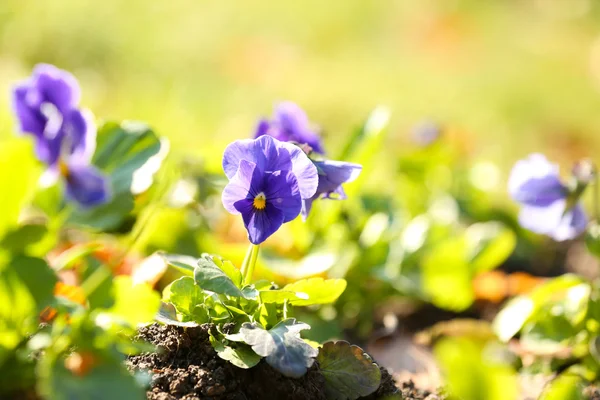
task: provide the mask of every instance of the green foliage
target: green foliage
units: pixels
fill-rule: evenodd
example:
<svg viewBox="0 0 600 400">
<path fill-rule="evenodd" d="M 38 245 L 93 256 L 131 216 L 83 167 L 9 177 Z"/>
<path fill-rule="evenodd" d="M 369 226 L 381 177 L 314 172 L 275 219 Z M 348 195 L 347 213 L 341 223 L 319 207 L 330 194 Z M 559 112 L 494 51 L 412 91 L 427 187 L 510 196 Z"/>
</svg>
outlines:
<svg viewBox="0 0 600 400">
<path fill-rule="evenodd" d="M 95 229 L 108 231 L 117 229 L 134 209 L 134 195 L 147 190 L 153 180 L 154 173 L 159 169 L 164 157 L 161 153 L 168 149 L 166 142 L 161 142 L 159 138 L 147 125 L 137 122 L 124 122 L 120 124 L 113 122 L 105 122 L 98 130 L 96 151 L 94 155 L 93 162 L 100 170 L 109 176 L 112 194 L 112 198 L 109 203 L 87 210 L 76 210 L 71 216 L 69 220 L 73 223 L 91 227 Z"/>
<path fill-rule="evenodd" d="M 377 390 L 380 384 L 381 378 L 381 373 L 378 365 L 359 347 L 344 341 L 324 343 L 317 357 L 319 368 L 326 381 L 326 392 L 329 399 L 336 400 L 344 400 L 348 399 L 353 400 L 370 394 Z"/>
<path fill-rule="evenodd" d="M 251 346 L 253 351 L 260 356 L 265 358 L 270 365 L 286 376 L 297 378 L 305 374 L 307 370 L 313 363 L 318 351 L 300 338 L 300 330 L 310 329 L 309 325 L 302 323 L 298 323 L 295 319 L 291 318 L 282 321 L 269 330 L 265 330 L 263 327 L 256 323 L 244 323 L 240 329 L 240 335 L 244 342 Z"/>
<path fill-rule="evenodd" d="M 446 377 L 450 399 L 455 400 L 461 399 L 478 400 L 516 400 L 518 393 L 517 379 L 515 371 L 500 358 L 494 359 L 494 354 L 498 355 L 498 350 L 494 351 L 495 344 L 491 342 L 480 343 L 466 338 L 447 338 L 440 341 L 435 347 L 435 355 Z"/>
</svg>

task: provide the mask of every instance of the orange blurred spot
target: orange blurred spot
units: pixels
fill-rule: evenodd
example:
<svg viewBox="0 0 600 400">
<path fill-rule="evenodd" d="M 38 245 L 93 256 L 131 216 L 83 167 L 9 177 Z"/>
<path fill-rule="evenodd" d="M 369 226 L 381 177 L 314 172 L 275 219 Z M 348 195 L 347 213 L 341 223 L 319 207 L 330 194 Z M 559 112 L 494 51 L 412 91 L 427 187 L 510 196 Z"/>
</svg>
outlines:
<svg viewBox="0 0 600 400">
<path fill-rule="evenodd" d="M 64 283 L 60 281 L 56 283 L 54 290 L 54 295 L 66 298 L 71 301 L 80 304 L 84 306 L 86 305 L 86 299 L 85 295 L 83 291 L 80 287 Z M 51 307 L 47 307 L 40 313 L 40 320 L 43 322 L 50 322 L 56 317 L 57 313 L 56 309 Z"/>
<path fill-rule="evenodd" d="M 483 300 L 498 303 L 508 297 L 529 293 L 535 287 L 545 281 L 545 278 L 537 277 L 524 272 L 518 272 L 507 274 L 501 271 L 489 271 L 477 275 L 473 281 L 473 287 L 476 300 Z"/>
<path fill-rule="evenodd" d="M 94 366 L 96 363 L 96 357 L 92 353 L 88 352 L 74 352 L 65 359 L 64 365 L 66 369 L 67 369 L 76 376 L 81 377 L 85 376 Z"/>
</svg>

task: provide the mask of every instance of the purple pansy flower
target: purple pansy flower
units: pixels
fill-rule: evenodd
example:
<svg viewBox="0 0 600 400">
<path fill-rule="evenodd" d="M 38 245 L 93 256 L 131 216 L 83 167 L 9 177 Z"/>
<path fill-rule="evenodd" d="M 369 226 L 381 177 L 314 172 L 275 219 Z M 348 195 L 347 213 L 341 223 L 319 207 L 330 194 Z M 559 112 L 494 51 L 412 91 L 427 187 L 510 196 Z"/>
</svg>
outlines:
<svg viewBox="0 0 600 400">
<path fill-rule="evenodd" d="M 312 150 L 323 155 L 324 151 L 321 139 L 318 134 L 312 127 L 305 112 L 299 106 L 292 102 L 286 101 L 276 105 L 273 117 L 271 120 L 264 119 L 260 120 L 255 133 L 255 139 L 263 135 L 268 135 L 285 142 L 295 142 L 299 144 L 308 144 Z"/>
<path fill-rule="evenodd" d="M 508 183 L 510 194 L 514 200 L 522 204 L 522 208 L 519 215 L 519 222 L 525 228 L 537 233 L 545 234 L 559 241 L 573 239 L 585 230 L 587 223 L 587 218 L 582 206 L 576 199 L 572 199 L 572 191 L 561 182 L 557 165 L 550 163 L 542 154 L 532 154 L 527 159 L 519 161 L 513 168 Z"/>
<path fill-rule="evenodd" d="M 301 211 L 303 199 L 312 197 L 317 189 L 318 183 L 317 169 L 305 153 L 295 145 L 279 141 L 270 136 L 262 136 L 256 139 L 239 140 L 230 144 L 225 150 L 223 160 L 223 168 L 230 181 L 222 193 L 222 201 L 225 208 L 232 214 L 241 214 L 250 240 L 254 244 L 260 244 L 275 232 L 282 224 L 290 221 L 297 217 Z"/>
<path fill-rule="evenodd" d="M 46 64 L 40 64 L 35 67 L 31 77 L 17 84 L 12 90 L 12 100 L 14 112 L 17 118 L 18 128 L 21 133 L 31 135 L 34 139 L 37 158 L 49 167 L 43 178 L 46 184 L 53 182 L 61 175 L 65 180 L 67 197 L 83 206 L 94 206 L 107 202 L 110 196 L 107 179 L 90 163 L 96 146 L 96 129 L 91 112 L 79 108 L 80 90 L 77 80 L 70 73 Z"/>
<path fill-rule="evenodd" d="M 314 195 L 309 198 L 303 199 L 302 210 L 302 215 L 305 220 L 311 209 L 313 201 L 320 198 L 335 199 L 341 200 L 347 198 L 344 190 L 341 184 L 354 181 L 360 174 L 362 170 L 362 166 L 358 164 L 338 161 L 324 160 L 326 161 L 316 161 L 315 164 L 317 168 L 319 176 L 319 180 L 317 189 Z"/>
</svg>

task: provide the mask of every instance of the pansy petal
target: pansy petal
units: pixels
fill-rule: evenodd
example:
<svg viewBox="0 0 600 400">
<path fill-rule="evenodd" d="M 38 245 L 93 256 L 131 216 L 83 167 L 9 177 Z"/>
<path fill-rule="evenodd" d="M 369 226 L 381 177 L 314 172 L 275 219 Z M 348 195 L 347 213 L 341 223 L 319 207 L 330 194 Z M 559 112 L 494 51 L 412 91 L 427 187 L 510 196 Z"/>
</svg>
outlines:
<svg viewBox="0 0 600 400">
<path fill-rule="evenodd" d="M 312 204 L 314 200 L 314 198 L 310 198 L 308 199 L 302 199 L 302 206 L 301 213 L 303 221 L 307 221 L 306 220 L 312 208 Z"/>
<path fill-rule="evenodd" d="M 521 226 L 536 233 L 543 234 L 549 234 L 555 230 L 559 226 L 565 210 L 566 204 L 566 200 L 559 200 L 548 206 L 542 207 L 531 206 L 525 205 L 521 210 L 519 214 L 519 222 Z"/>
<path fill-rule="evenodd" d="M 275 109 L 274 116 L 274 125 L 283 132 L 283 136 L 287 136 L 286 141 L 294 141 L 303 144 L 309 144 L 313 150 L 318 153 L 324 153 L 319 135 L 311 129 L 310 123 L 306 114 L 299 106 L 292 102 L 286 101 L 278 104 Z"/>
<path fill-rule="evenodd" d="M 252 205 L 252 201 L 246 200 L 238 203 L 238 210 L 241 214 L 248 233 L 248 237 L 251 243 L 256 244 L 260 244 L 279 229 L 283 223 L 284 219 L 284 212 L 269 204 L 262 210 L 255 210 Z"/>
<path fill-rule="evenodd" d="M 222 192 L 222 202 L 226 210 L 233 214 L 239 214 L 240 212 L 236 206 L 237 202 L 244 199 L 251 199 L 250 202 L 262 189 L 262 182 L 263 178 L 255 163 L 242 160 L 237 172 L 231 179 Z"/>
<path fill-rule="evenodd" d="M 362 166 L 358 164 L 338 161 L 333 161 L 327 160 L 315 163 L 319 172 L 319 182 L 317 192 L 319 194 L 334 192 L 339 188 L 341 184 L 354 181 L 360 174 L 362 170 Z"/>
<path fill-rule="evenodd" d="M 575 238 L 585 231 L 588 220 L 581 204 L 577 204 L 570 210 L 565 213 L 561 219 L 558 226 L 553 229 L 549 234 L 554 239 L 558 241 L 570 240 Z"/>
<path fill-rule="evenodd" d="M 76 108 L 80 100 L 80 90 L 79 85 L 75 77 L 70 73 L 48 64 L 37 64 L 34 69 L 33 74 L 37 87 L 43 95 L 45 102 L 49 102 L 56 106 L 61 113 L 65 114 L 73 108 Z"/>
<path fill-rule="evenodd" d="M 302 199 L 299 190 L 297 181 L 294 175 L 291 171 L 277 171 L 267 175 L 265 183 L 265 194 L 267 203 L 283 212 L 284 216 L 283 223 L 288 222 L 296 218 L 300 213 L 302 206 Z"/>
<path fill-rule="evenodd" d="M 266 134 L 269 130 L 270 125 L 269 121 L 263 118 L 258 123 L 255 131 L 254 138 L 257 138 Z"/>
<path fill-rule="evenodd" d="M 104 176 L 95 168 L 88 165 L 71 164 L 67 166 L 68 172 L 66 179 L 66 192 L 68 198 L 75 201 L 84 207 L 90 207 L 99 205 L 107 202 L 111 197 L 109 186 L 108 179 Z"/>
<path fill-rule="evenodd" d="M 286 154 L 280 154 L 280 142 L 275 140 L 269 136 L 262 136 L 256 139 L 250 139 L 238 140 L 228 145 L 224 151 L 223 162 L 223 168 L 227 177 L 231 179 L 237 171 L 241 161 L 244 160 L 256 164 L 259 169 L 264 172 L 277 170 L 269 167 L 280 158 L 280 162 L 287 168 L 276 168 L 289 170 L 291 166 L 291 158 Z"/>
<path fill-rule="evenodd" d="M 510 175 L 508 183 L 509 194 L 516 200 L 531 205 L 538 206 L 551 204 L 557 199 L 565 197 L 564 186 L 560 183 L 560 179 L 557 165 L 551 163 L 541 154 L 532 154 L 526 159 L 518 161 L 513 168 Z"/>
<path fill-rule="evenodd" d="M 96 147 L 96 127 L 93 114 L 89 110 L 85 109 L 82 110 L 74 109 L 65 115 L 65 120 L 63 128 L 66 132 L 66 137 L 69 141 L 71 158 L 72 156 L 82 163 L 90 163 Z"/>
<path fill-rule="evenodd" d="M 280 170 L 291 170 L 297 179 L 300 192 L 303 198 L 309 198 L 315 193 L 318 185 L 318 176 L 316 167 L 304 152 L 299 148 L 293 144 L 282 142 L 267 135 L 263 135 L 256 139 L 239 140 L 232 143 L 225 149 L 223 160 L 223 168 L 228 178 L 231 179 L 237 171 L 241 160 L 244 160 L 255 163 L 260 170 L 264 172 L 272 172 Z"/>
<path fill-rule="evenodd" d="M 17 118 L 18 128 L 19 132 L 32 134 L 39 138 L 43 135 L 46 120 L 39 110 L 39 104 L 31 104 L 36 102 L 36 89 L 31 87 L 31 80 L 26 80 L 16 85 L 12 91 L 12 104 L 13 110 Z"/>
</svg>

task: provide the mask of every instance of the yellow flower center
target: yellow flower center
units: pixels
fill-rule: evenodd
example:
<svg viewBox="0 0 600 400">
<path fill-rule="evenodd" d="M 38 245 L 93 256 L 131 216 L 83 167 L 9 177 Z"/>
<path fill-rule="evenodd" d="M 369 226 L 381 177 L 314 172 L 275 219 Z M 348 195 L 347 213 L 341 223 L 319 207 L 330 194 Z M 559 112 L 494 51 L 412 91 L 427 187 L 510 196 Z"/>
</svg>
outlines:
<svg viewBox="0 0 600 400">
<path fill-rule="evenodd" d="M 59 161 L 59 165 L 58 166 L 60 175 L 66 178 L 69 176 L 69 171 L 68 167 L 66 163 L 62 161 Z"/>
<path fill-rule="evenodd" d="M 255 209 L 259 210 L 263 210 L 266 206 L 266 198 L 265 194 L 261 192 L 257 195 L 255 197 L 253 201 L 253 205 Z"/>
</svg>

